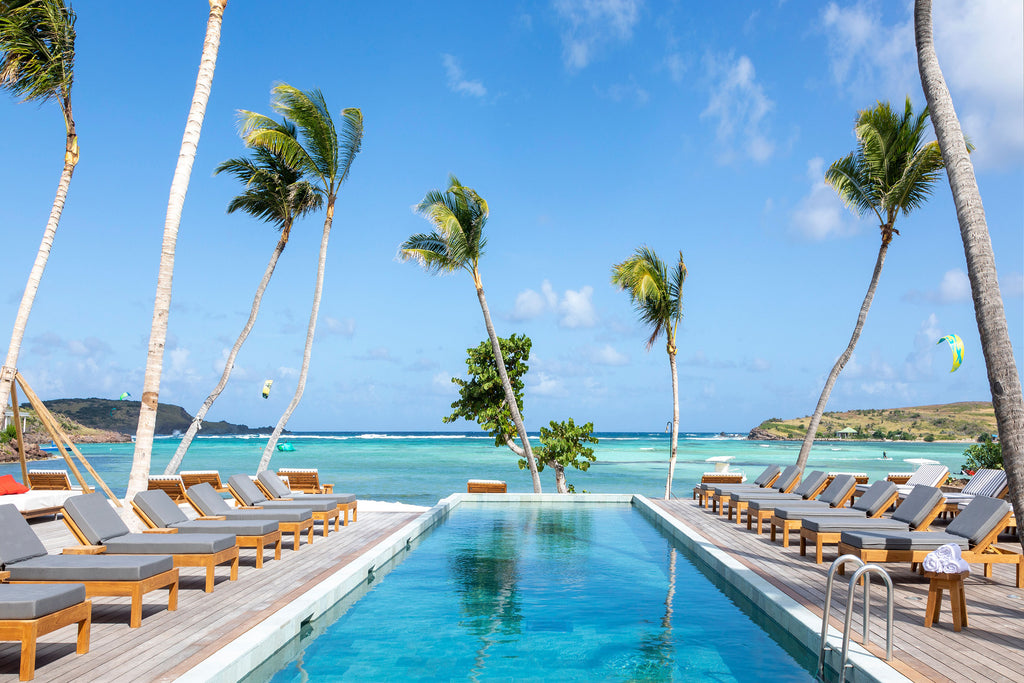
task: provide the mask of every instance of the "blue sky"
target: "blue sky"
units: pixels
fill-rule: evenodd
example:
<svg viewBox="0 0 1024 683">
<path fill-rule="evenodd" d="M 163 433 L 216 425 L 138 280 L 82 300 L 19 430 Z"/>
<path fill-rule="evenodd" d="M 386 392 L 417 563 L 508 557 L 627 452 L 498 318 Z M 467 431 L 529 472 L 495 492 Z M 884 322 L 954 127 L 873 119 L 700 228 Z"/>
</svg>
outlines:
<svg viewBox="0 0 1024 683">
<path fill-rule="evenodd" d="M 289 5 L 233 0 L 226 10 L 216 75 L 181 225 L 161 400 L 195 411 L 216 382 L 277 238 L 272 228 L 224 208 L 240 189 L 231 178 L 211 175 L 215 165 L 244 151 L 236 132 L 236 109 L 267 112 L 274 83 L 321 89 L 332 109 L 362 108 L 366 140 L 337 206 L 310 381 L 288 428 L 299 430 L 440 430 L 456 391 L 449 378 L 464 373 L 465 350 L 487 337 L 469 276 L 433 277 L 395 257 L 402 239 L 430 227 L 411 207 L 453 173 L 487 199 L 491 212 L 482 274 L 498 334 L 525 333 L 534 340 L 524 411 L 529 430 L 571 416 L 602 431 L 663 429 L 671 414 L 670 374 L 663 343 L 649 351 L 626 296 L 609 284 L 610 268 L 644 243 L 669 260 L 681 249 L 689 271 L 678 351 L 682 430 L 747 431 L 766 418 L 810 415 L 832 363 L 848 342 L 880 246 L 876 220 L 855 218 L 822 181 L 824 167 L 852 150 L 855 112 L 882 100 L 924 106 L 914 52 L 912 2 L 685 3 L 632 0 L 554 0 L 547 2 L 404 4 L 305 2 Z M 208 3 L 99 3 L 79 1 L 74 107 L 82 154 L 21 353 L 19 369 L 43 398 L 140 396 L 167 196 L 198 68 Z M 832 411 L 989 399 L 954 206 L 944 176 L 926 207 L 901 219 L 862 338 L 830 399 Z M 936 48 L 963 125 L 978 149 L 974 156 L 1018 365 L 1024 348 L 1024 11 L 1018 0 L 935 0 Z M 295 389 L 312 295 L 322 215 L 297 223 L 230 384 L 207 419 L 274 425 Z M 53 198 L 62 162 L 64 132 L 56 107 L 17 103 L 9 97 L 0 104 L 4 162 L 0 167 L 4 261 L 0 276 L 0 332 L 6 340 Z M 953 331 L 966 341 L 966 362 L 951 375 L 949 350 L 935 341 Z M 269 400 L 259 397 L 266 378 L 276 380 Z"/>
</svg>

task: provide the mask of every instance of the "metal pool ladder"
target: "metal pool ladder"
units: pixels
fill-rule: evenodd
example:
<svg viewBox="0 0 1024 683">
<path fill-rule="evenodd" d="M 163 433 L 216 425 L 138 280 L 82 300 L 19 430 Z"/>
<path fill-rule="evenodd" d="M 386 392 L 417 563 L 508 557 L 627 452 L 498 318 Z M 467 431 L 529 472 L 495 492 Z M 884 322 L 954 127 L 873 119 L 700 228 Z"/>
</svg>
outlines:
<svg viewBox="0 0 1024 683">
<path fill-rule="evenodd" d="M 849 651 L 850 628 L 852 620 L 856 583 L 863 576 L 864 582 L 862 644 L 866 645 L 869 641 L 870 585 L 870 575 L 874 573 L 879 574 L 887 585 L 886 661 L 891 661 L 893 653 L 893 619 L 894 611 L 893 586 L 890 576 L 880 565 L 871 564 L 867 565 L 857 556 L 848 554 L 839 557 L 831 565 L 828 573 L 822 621 L 821 638 L 816 674 L 817 679 L 824 681 L 825 654 L 827 649 L 834 649 L 827 641 L 828 626 L 834 577 L 837 571 L 848 562 L 855 562 L 859 567 L 850 578 L 845 617 L 842 633 L 843 639 L 838 683 L 845 683 L 846 669 L 850 666 L 847 662 Z"/>
</svg>

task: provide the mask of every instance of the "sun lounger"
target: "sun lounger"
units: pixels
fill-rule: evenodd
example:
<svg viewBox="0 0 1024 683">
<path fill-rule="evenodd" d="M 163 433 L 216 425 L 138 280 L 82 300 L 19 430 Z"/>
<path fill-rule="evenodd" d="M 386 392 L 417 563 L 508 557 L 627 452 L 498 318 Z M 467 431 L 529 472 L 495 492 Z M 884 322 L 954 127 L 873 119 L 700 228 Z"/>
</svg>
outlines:
<svg viewBox="0 0 1024 683">
<path fill-rule="evenodd" d="M 976 497 L 943 531 L 881 532 L 848 531 L 842 533 L 838 549 L 840 555 L 849 554 L 857 556 L 866 563 L 895 562 L 910 562 L 913 566 L 921 562 L 928 553 L 943 545 L 954 543 L 961 547 L 961 558 L 971 564 L 983 564 L 984 576 L 991 577 L 993 563 L 1008 563 L 1016 565 L 1016 586 L 1024 589 L 1024 575 L 1021 570 L 1024 557 L 1020 553 L 1002 549 L 993 545 L 1012 513 L 1009 502 L 989 497 Z"/>
<path fill-rule="evenodd" d="M 855 476 L 849 475 L 836 476 L 815 501 L 795 501 L 777 505 L 771 519 L 771 540 L 775 542 L 778 529 L 782 531 L 782 545 L 787 548 L 790 532 L 799 529 L 803 518 L 819 512 L 836 510 L 835 514 L 843 514 L 855 517 L 869 517 L 880 516 L 892 503 L 896 498 L 895 486 L 888 482 L 878 482 L 851 508 L 845 507 L 852 497 L 856 484 Z"/>
<path fill-rule="evenodd" d="M 293 533 L 293 550 L 297 551 L 300 547 L 300 536 L 304 531 L 307 535 L 307 543 L 313 543 L 313 526 L 312 511 L 308 509 L 293 508 L 289 509 L 280 508 L 274 509 L 253 508 L 249 507 L 233 508 L 217 493 L 209 483 L 200 483 L 186 490 L 186 499 L 199 514 L 208 517 L 215 517 L 230 520 L 272 520 L 278 523 L 281 533 Z"/>
<path fill-rule="evenodd" d="M 21 642 L 19 681 L 33 680 L 35 673 L 37 638 L 69 625 L 77 624 L 77 633 L 76 653 L 81 654 L 88 653 L 91 621 L 91 602 L 86 599 L 86 590 L 84 584 L 51 585 L 39 584 L 0 584 L 0 640 L 13 640 Z M 7 578 L 7 572 L 0 572 L 0 577 Z"/>
<path fill-rule="evenodd" d="M 183 487 L 186 489 L 197 484 L 204 483 L 208 483 L 217 491 L 223 493 L 227 493 L 227 488 L 222 482 L 218 471 L 214 470 L 203 470 L 201 471 L 181 471 L 180 475 Z"/>
<path fill-rule="evenodd" d="M 922 485 L 936 487 L 940 486 L 944 482 L 948 476 L 949 470 L 945 465 L 922 465 L 904 484 L 897 484 L 897 490 L 900 497 L 905 497 L 917 485 Z M 863 494 L 867 489 L 868 485 L 862 484 L 857 486 L 857 492 L 853 495 L 856 497 Z"/>
<path fill-rule="evenodd" d="M 904 502 L 895 509 L 891 518 L 854 518 L 838 515 L 816 515 L 803 518 L 800 531 L 800 554 L 805 556 L 807 543 L 812 543 L 815 548 L 815 562 L 822 563 L 822 546 L 839 544 L 842 531 L 887 531 L 891 530 L 910 531 L 926 531 L 944 507 L 943 493 L 937 487 L 916 486 Z"/>
<path fill-rule="evenodd" d="M 745 482 L 745 475 L 741 472 L 706 472 L 702 474 L 700 483 L 695 486 L 693 490 L 693 500 L 701 499 L 701 503 L 703 506 L 702 484 L 714 483 L 717 484 L 739 484 Z"/>
<path fill-rule="evenodd" d="M 14 480 L 12 475 L 5 475 L 3 478 L 8 486 L 0 485 L 0 503 L 14 505 L 26 519 L 31 518 L 58 514 L 63 503 L 68 497 L 82 493 L 81 489 L 72 487 L 66 471 L 62 470 L 28 470 L 28 486 L 24 486 Z"/>
<path fill-rule="evenodd" d="M 318 475 L 318 470 L 315 468 L 288 468 L 286 469 L 280 469 L 276 472 L 279 476 L 288 478 L 288 485 L 291 490 L 297 492 L 316 494 L 333 494 L 333 483 L 321 484 Z"/>
<path fill-rule="evenodd" d="M 728 519 L 732 520 L 735 513 L 736 524 L 740 524 L 741 512 L 747 507 L 747 501 L 770 496 L 793 495 L 795 500 L 803 497 L 791 493 L 800 481 L 800 470 L 793 465 L 785 469 L 770 489 L 760 489 L 744 490 L 738 489 L 730 491 L 728 498 Z"/>
<path fill-rule="evenodd" d="M 262 568 L 264 547 L 268 545 L 274 547 L 274 559 L 280 560 L 282 539 L 278 523 L 272 520 L 229 520 L 219 517 L 206 517 L 195 520 L 189 520 L 186 514 L 163 491 L 154 490 L 137 493 L 131 504 L 137 515 L 151 528 L 174 529 L 180 534 L 201 533 L 215 533 L 234 534 L 238 548 L 256 548 L 256 568 Z"/>
<path fill-rule="evenodd" d="M 971 478 L 967 485 L 959 492 L 949 492 L 945 494 L 946 502 L 942 512 L 951 512 L 957 514 L 963 506 L 970 503 L 975 497 L 982 496 L 1004 499 L 1008 492 L 1008 482 L 1005 470 L 989 469 L 979 469 Z"/>
<path fill-rule="evenodd" d="M 171 555 L 175 567 L 206 567 L 205 592 L 214 591 L 215 567 L 222 564 L 230 564 L 230 580 L 237 580 L 239 552 L 234 536 L 229 534 L 178 534 L 170 530 L 149 530 L 156 533 L 132 533 L 110 505 L 102 493 L 94 493 L 68 498 L 63 509 L 65 523 L 82 545 L 101 553 L 120 555 Z"/>
<path fill-rule="evenodd" d="M 85 585 L 87 597 L 104 596 L 127 596 L 131 598 L 130 626 L 134 628 L 141 625 L 142 599 L 145 594 L 158 589 L 169 589 L 168 611 L 177 609 L 178 571 L 173 565 L 173 559 L 166 555 L 149 555 L 145 556 L 76 554 L 77 548 L 68 548 L 63 552 L 72 554 L 50 555 L 28 523 L 13 506 L 0 505 L 0 562 L 10 574 L 9 583 L 14 584 L 56 583 L 61 584 L 80 583 Z"/>
<path fill-rule="evenodd" d="M 751 483 L 737 483 L 724 484 L 717 482 L 706 482 L 699 485 L 700 492 L 698 495 L 700 505 L 705 508 L 712 502 L 716 488 L 738 487 L 743 488 L 766 487 L 771 486 L 781 473 L 781 468 L 777 465 L 770 465 Z"/>
<path fill-rule="evenodd" d="M 268 499 L 251 478 L 245 475 L 232 475 L 228 481 L 228 488 L 232 495 L 240 504 L 250 507 L 259 507 L 265 509 L 309 509 L 314 520 L 322 522 L 323 536 L 328 536 L 331 519 L 337 532 L 339 521 L 339 512 L 335 502 L 323 500 L 306 502 L 301 503 L 297 501 L 278 501 Z"/>
<path fill-rule="evenodd" d="M 344 525 L 348 525 L 349 513 L 351 509 L 353 516 L 353 521 L 357 521 L 357 500 L 354 494 L 320 494 L 297 492 L 285 485 L 280 476 L 265 470 L 258 475 L 255 483 L 270 500 L 277 501 L 291 500 L 302 505 L 312 501 L 333 501 L 340 512 L 344 511 Z"/>
<path fill-rule="evenodd" d="M 184 494 L 185 488 L 182 479 L 179 475 L 149 475 L 147 490 L 161 490 L 168 494 L 175 503 L 184 502 Z"/>
<path fill-rule="evenodd" d="M 799 480 L 800 470 L 794 466 L 789 466 L 783 470 L 776 476 L 770 477 L 770 483 L 761 486 L 756 479 L 754 488 L 747 484 L 731 485 L 719 485 L 714 487 L 712 506 L 714 512 L 717 508 L 718 515 L 723 515 L 733 493 L 761 489 L 788 490 Z"/>
<path fill-rule="evenodd" d="M 744 492 L 736 496 L 730 501 L 731 505 L 735 503 L 737 507 L 737 524 L 740 520 L 740 514 L 745 508 L 747 515 L 747 530 L 751 529 L 756 518 L 756 533 L 760 534 L 763 520 L 770 519 L 775 505 L 785 501 L 813 500 L 824 491 L 828 482 L 828 476 L 823 471 L 812 471 L 802 481 L 798 487 L 794 489 L 792 493 L 773 493 L 765 492 L 758 496 L 753 493 Z"/>
<path fill-rule="evenodd" d="M 69 476 L 66 470 L 28 469 L 28 483 L 32 490 L 65 490 L 69 491 L 77 489 L 80 493 L 82 491 L 77 487 L 73 487 L 70 481 Z"/>
</svg>

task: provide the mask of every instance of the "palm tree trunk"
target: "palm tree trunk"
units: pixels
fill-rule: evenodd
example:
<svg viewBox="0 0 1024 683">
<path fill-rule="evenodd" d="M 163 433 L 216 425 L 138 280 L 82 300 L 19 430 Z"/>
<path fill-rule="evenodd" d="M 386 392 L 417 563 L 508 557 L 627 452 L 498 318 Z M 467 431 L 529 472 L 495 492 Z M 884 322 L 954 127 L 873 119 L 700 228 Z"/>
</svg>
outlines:
<svg viewBox="0 0 1024 683">
<path fill-rule="evenodd" d="M 263 295 L 273 274 L 280 256 L 289 238 L 291 221 L 287 221 L 283 227 L 281 235 L 255 294 L 249 317 L 228 356 L 219 382 L 197 412 L 193 420 L 178 446 L 174 455 L 164 471 L 165 475 L 175 474 L 180 466 L 184 456 L 198 431 L 205 416 L 225 387 L 232 372 L 235 360 L 248 335 L 253 327 L 259 311 Z"/>
<path fill-rule="evenodd" d="M 1024 399 L 1007 326 L 984 209 L 966 144 L 934 49 L 930 0 L 915 0 L 915 35 L 921 79 L 954 200 L 965 253 L 977 323 L 989 381 L 1011 501 L 1017 520 L 1024 520 Z M 1018 524 L 1018 537 L 1024 544 L 1024 527 Z"/>
<path fill-rule="evenodd" d="M 279 437 L 295 409 L 298 405 L 304 391 L 310 363 L 313 343 L 322 293 L 326 264 L 328 243 L 333 220 L 335 199 L 332 195 L 328 202 L 320 249 L 314 297 L 307 332 L 302 365 L 298 382 L 295 393 L 289 404 L 279 420 L 262 454 L 257 473 L 264 471 L 268 468 Z"/>
<path fill-rule="evenodd" d="M 151 331 L 135 447 L 125 500 L 130 501 L 135 494 L 147 488 L 150 468 L 164 350 L 168 325 L 177 233 L 213 80 L 219 46 L 222 20 L 227 0 L 210 0 L 210 12 L 196 85 L 170 190 L 166 216 Z M 123 515 L 130 525 L 138 525 L 137 519 L 126 504 Z"/>
<path fill-rule="evenodd" d="M 534 493 L 541 493 L 542 489 L 539 474 L 530 443 L 507 372 L 497 336 L 491 320 L 479 272 L 474 268 L 472 273 L 479 301 L 485 321 L 485 325 L 490 339 L 499 375 L 502 382 L 511 416 L 524 450 L 526 459 L 533 481 Z"/>
<path fill-rule="evenodd" d="M 0 374 L 0 406 L 7 406 L 16 370 L 20 348 L 27 326 L 28 320 L 53 244 L 66 199 L 71 179 L 79 158 L 78 139 L 68 102 L 65 117 L 67 130 L 65 162 L 49 218 L 19 306 L 7 355 Z"/>
<path fill-rule="evenodd" d="M 669 350 L 669 357 L 671 370 L 673 401 L 673 415 L 669 465 L 665 496 L 666 501 L 671 498 L 672 486 L 677 456 L 678 430 L 679 418 L 678 383 L 677 374 L 676 355 L 674 351 Z M 673 345 L 670 339 L 669 346 Z"/>
<path fill-rule="evenodd" d="M 816 433 L 831 393 L 842 370 L 851 357 L 864 325 L 877 288 L 889 243 L 884 237 L 879 250 L 870 284 L 862 304 L 853 334 L 846 349 L 836 362 L 829 375 L 810 421 L 796 464 L 801 473 L 805 468 Z"/>
</svg>

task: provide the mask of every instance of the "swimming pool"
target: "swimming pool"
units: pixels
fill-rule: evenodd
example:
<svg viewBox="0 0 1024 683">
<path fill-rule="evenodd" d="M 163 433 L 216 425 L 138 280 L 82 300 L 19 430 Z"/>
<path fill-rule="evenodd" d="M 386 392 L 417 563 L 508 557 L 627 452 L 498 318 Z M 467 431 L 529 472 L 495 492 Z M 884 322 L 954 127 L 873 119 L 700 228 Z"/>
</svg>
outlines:
<svg viewBox="0 0 1024 683">
<path fill-rule="evenodd" d="M 772 624 L 738 594 L 723 592 L 723 582 L 709 580 L 704 569 L 628 504 L 583 504 L 510 505 L 463 502 L 392 569 L 378 569 L 374 580 L 309 626 L 281 654 L 250 674 L 246 681 L 353 680 L 757 680 L 810 681 L 813 662 L 805 651 L 778 628 L 771 636 L 761 627 Z"/>
</svg>

